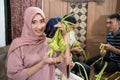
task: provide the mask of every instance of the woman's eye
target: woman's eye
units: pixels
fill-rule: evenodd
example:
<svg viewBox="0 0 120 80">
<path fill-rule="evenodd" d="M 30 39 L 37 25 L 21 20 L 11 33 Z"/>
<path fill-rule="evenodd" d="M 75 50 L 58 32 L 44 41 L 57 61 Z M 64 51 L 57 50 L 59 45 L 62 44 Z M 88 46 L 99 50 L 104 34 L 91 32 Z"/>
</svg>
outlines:
<svg viewBox="0 0 120 80">
<path fill-rule="evenodd" d="M 45 21 L 46 20 L 42 19 L 41 18 L 40 23 L 44 23 Z"/>
<path fill-rule="evenodd" d="M 32 24 L 38 24 L 39 23 L 40 24 L 46 22 L 44 21 L 46 20 L 42 19 L 38 21 L 36 20 L 32 20 Z"/>
<path fill-rule="evenodd" d="M 33 19 L 32 24 L 36 24 L 36 21 L 34 20 Z"/>
</svg>

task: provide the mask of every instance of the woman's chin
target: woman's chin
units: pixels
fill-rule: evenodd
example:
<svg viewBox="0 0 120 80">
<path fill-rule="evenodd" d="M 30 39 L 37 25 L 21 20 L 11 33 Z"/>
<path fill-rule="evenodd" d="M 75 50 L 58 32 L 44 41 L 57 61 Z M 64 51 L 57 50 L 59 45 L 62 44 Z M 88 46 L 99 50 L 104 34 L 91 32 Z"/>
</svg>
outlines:
<svg viewBox="0 0 120 80">
<path fill-rule="evenodd" d="M 39 34 L 41 33 L 35 35 L 39 36 L 37 37 L 43 36 L 43 33 Z"/>
</svg>

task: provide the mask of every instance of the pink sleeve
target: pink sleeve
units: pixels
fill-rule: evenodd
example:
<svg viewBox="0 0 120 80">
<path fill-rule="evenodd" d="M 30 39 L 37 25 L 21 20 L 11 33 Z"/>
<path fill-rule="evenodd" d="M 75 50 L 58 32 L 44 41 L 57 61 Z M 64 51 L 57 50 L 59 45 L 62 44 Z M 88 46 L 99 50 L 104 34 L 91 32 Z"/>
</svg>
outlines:
<svg viewBox="0 0 120 80">
<path fill-rule="evenodd" d="M 10 80 L 12 79 L 13 80 L 26 80 L 28 75 L 28 68 L 24 68 L 23 64 L 24 64 L 22 59 L 20 55 L 21 54 L 17 54 L 21 52 L 17 52 L 21 50 L 16 50 L 10 54 L 7 58 L 7 64 L 6 62 L 7 71 L 7 75 Z"/>
</svg>

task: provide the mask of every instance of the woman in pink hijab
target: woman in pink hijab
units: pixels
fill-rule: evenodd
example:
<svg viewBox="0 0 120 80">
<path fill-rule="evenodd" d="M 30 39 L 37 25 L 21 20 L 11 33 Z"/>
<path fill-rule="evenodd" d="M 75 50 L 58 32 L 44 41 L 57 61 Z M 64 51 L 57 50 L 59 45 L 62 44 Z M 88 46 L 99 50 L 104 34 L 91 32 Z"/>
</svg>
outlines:
<svg viewBox="0 0 120 80">
<path fill-rule="evenodd" d="M 9 79 L 10 80 L 54 80 L 55 78 L 55 71 L 54 73 L 55 68 L 55 64 L 63 61 L 63 58 L 59 56 L 60 57 L 50 58 L 46 55 L 49 49 L 49 47 L 47 43 L 49 40 L 49 38 L 46 38 L 45 34 L 44 33 L 45 27 L 46 25 L 45 20 L 45 16 L 42 10 L 36 7 L 30 7 L 26 9 L 24 16 L 24 25 L 22 30 L 22 34 L 21 37 L 14 39 L 9 49 L 7 56 L 7 60 L 6 64 L 7 70 L 7 75 Z M 66 65 L 63 65 L 59 68 L 66 74 Z"/>
</svg>

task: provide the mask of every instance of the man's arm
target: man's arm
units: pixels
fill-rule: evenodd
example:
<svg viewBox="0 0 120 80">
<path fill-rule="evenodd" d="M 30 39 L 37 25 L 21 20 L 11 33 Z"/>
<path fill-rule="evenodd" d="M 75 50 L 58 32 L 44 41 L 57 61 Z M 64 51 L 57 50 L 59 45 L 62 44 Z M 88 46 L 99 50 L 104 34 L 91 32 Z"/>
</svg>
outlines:
<svg viewBox="0 0 120 80">
<path fill-rule="evenodd" d="M 115 52 L 115 53 L 120 55 L 120 49 L 117 48 L 109 44 L 107 44 L 106 43 L 105 48 L 107 51 L 111 51 Z"/>
</svg>

